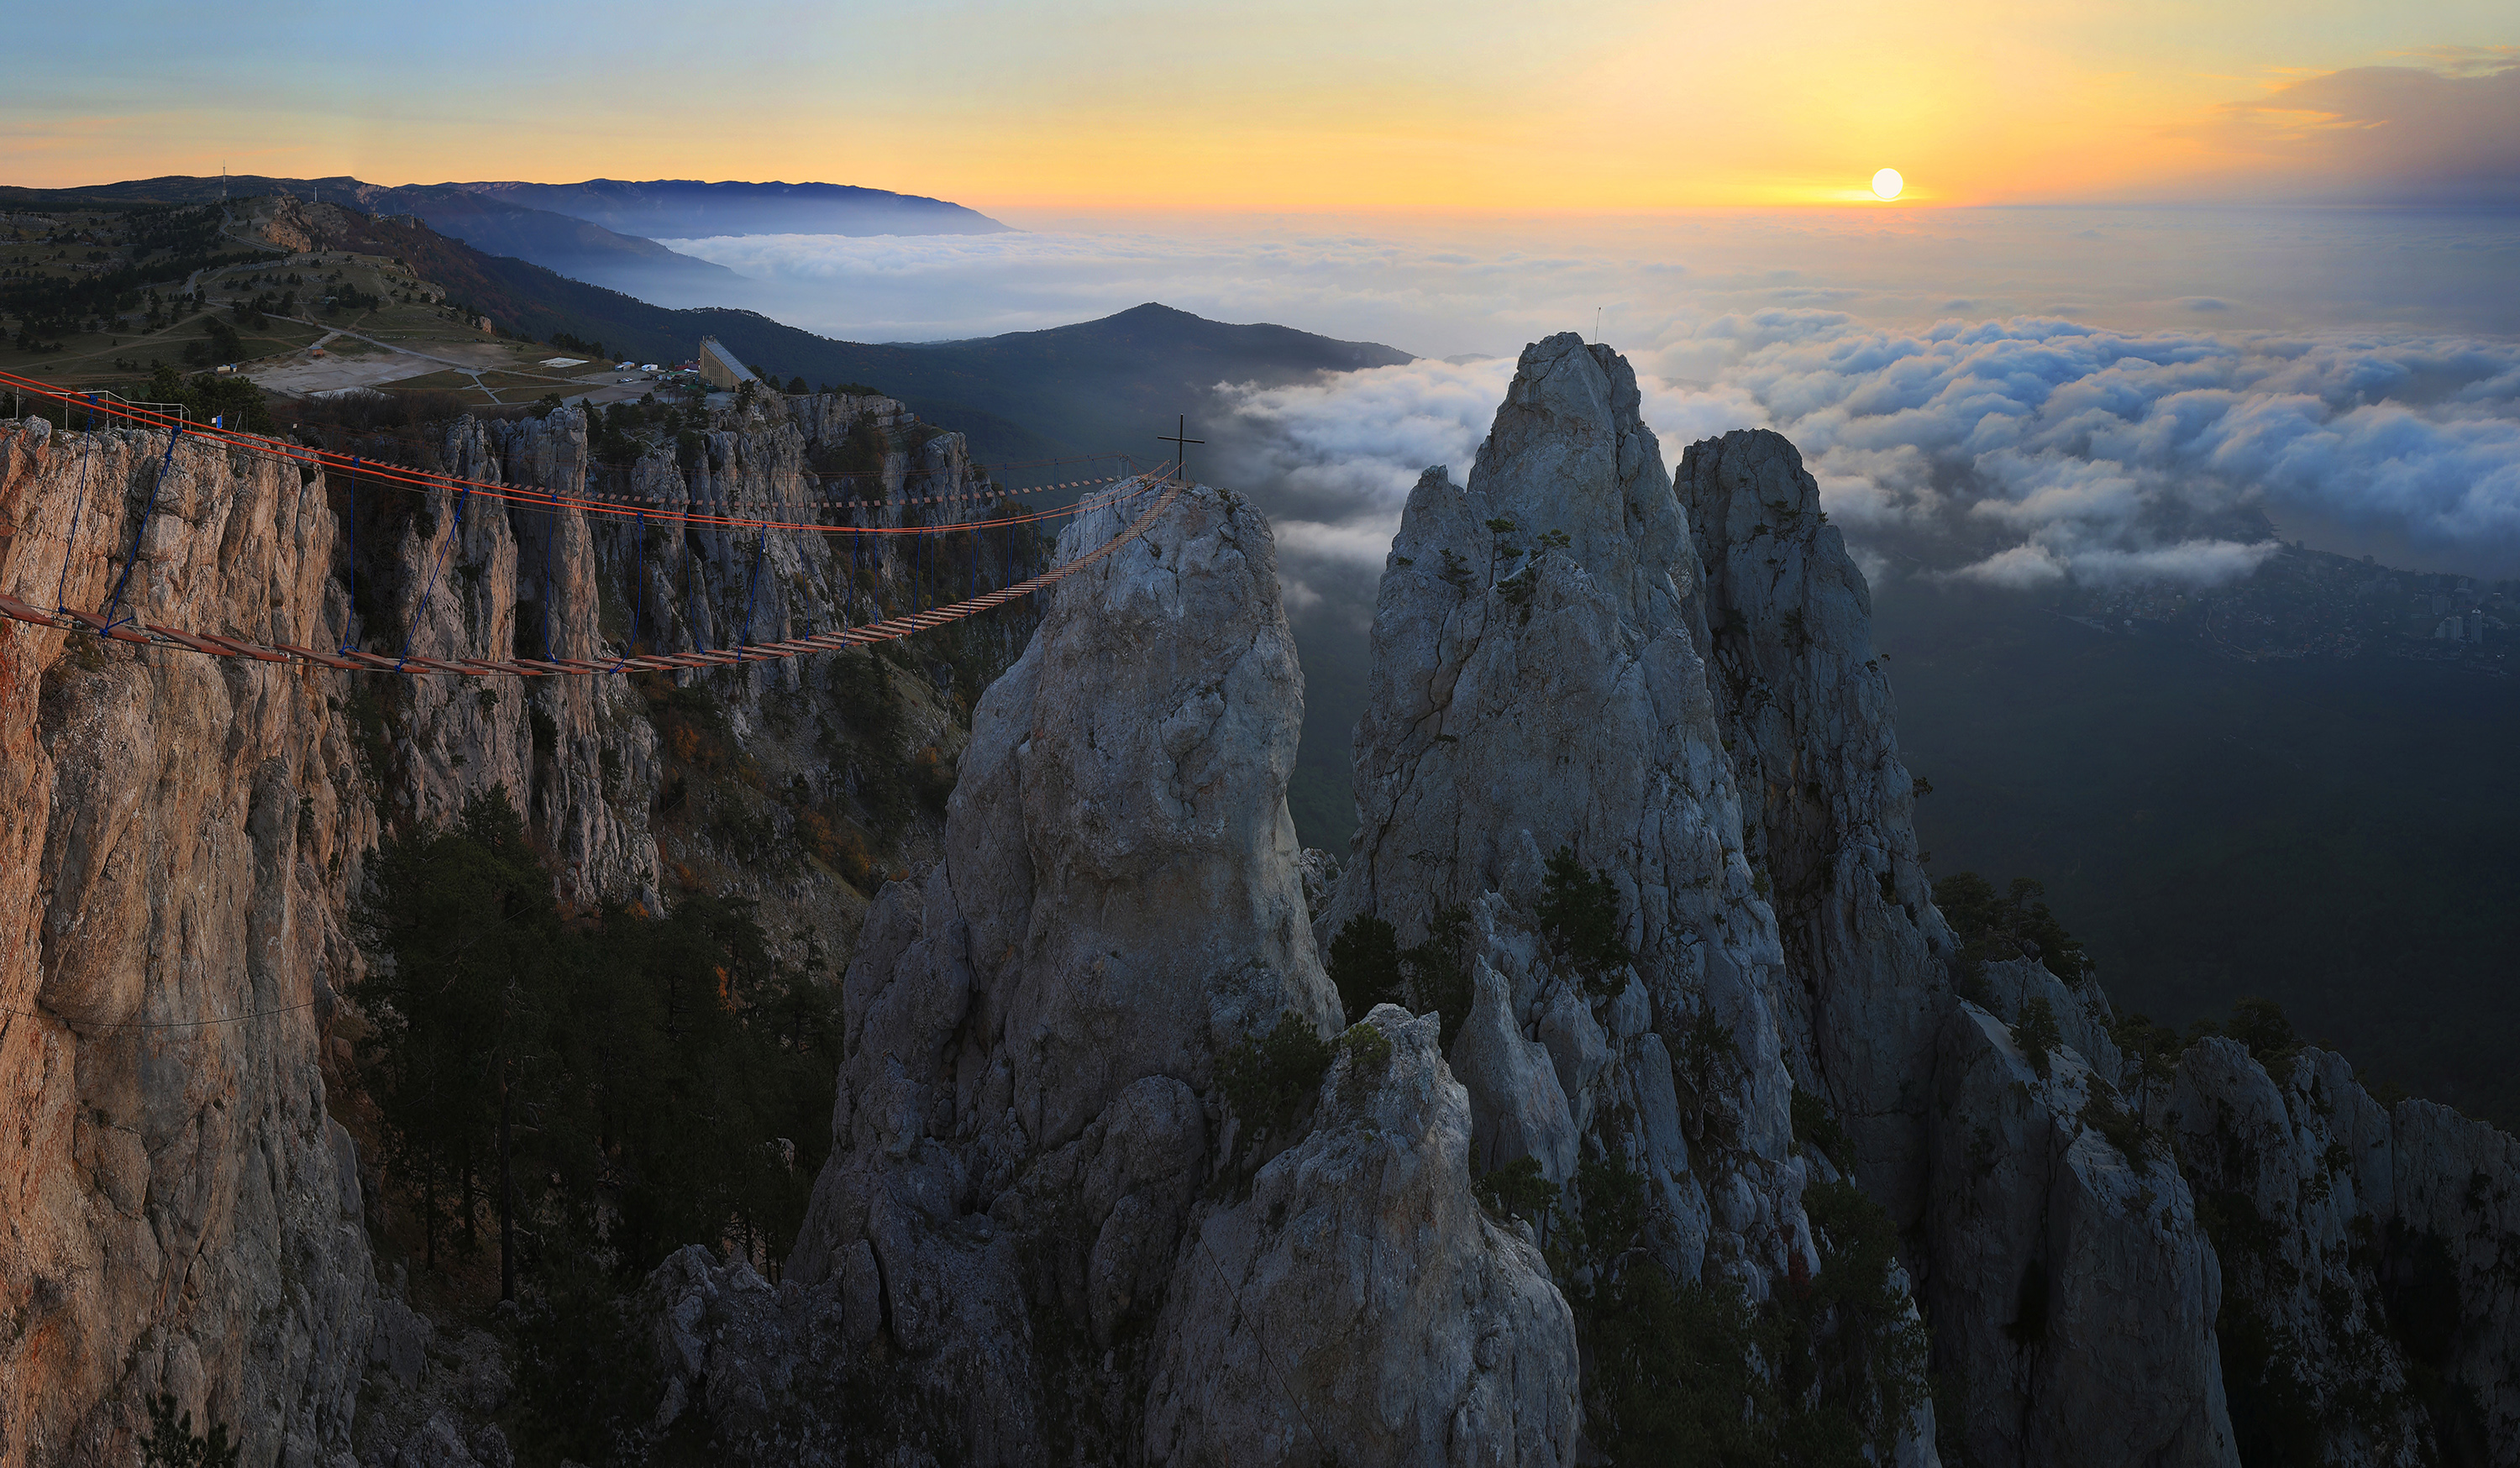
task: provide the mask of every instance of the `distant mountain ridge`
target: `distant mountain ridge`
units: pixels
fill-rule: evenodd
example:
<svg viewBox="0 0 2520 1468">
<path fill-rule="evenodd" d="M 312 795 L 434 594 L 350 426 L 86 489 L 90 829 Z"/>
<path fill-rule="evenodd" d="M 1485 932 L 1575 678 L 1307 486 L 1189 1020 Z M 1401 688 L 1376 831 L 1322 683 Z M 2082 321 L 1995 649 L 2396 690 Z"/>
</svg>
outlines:
<svg viewBox="0 0 2520 1468">
<path fill-rule="evenodd" d="M 200 203 L 272 194 L 343 205 L 378 215 L 412 214 L 439 234 L 462 241 L 488 254 L 525 260 L 575 280 L 647 297 L 692 299 L 733 289 L 742 278 L 724 266 L 672 250 L 654 239 L 779 233 L 871 235 L 1008 233 L 1011 227 L 952 201 L 860 187 L 813 183 L 589 180 L 573 184 L 487 182 L 381 186 L 346 175 L 308 179 L 249 175 L 167 176 L 72 189 L 0 189 L 0 198 L 34 207 Z"/>
<path fill-rule="evenodd" d="M 517 205 L 559 213 L 649 239 L 788 233 L 854 235 L 1011 233 L 1011 227 L 969 208 L 941 200 L 855 186 L 810 183 L 675 180 L 630 181 L 596 179 L 580 183 L 478 182 L 449 186 Z"/>
<path fill-rule="evenodd" d="M 1282 384 L 1322 373 L 1408 363 L 1413 355 L 1380 343 L 1342 341 L 1280 326 L 1223 324 L 1150 302 L 1097 321 L 987 338 L 926 344 L 873 344 L 831 339 L 748 310 L 720 307 L 671 309 L 514 257 L 496 255 L 432 228 L 420 216 L 380 216 L 329 202 L 291 205 L 292 218 L 320 248 L 353 250 L 400 259 L 469 311 L 490 317 L 502 330 L 543 341 L 564 333 L 638 361 L 682 361 L 696 352 L 703 335 L 716 337 L 743 361 L 780 382 L 870 384 L 906 403 L 925 421 L 966 434 L 978 456 L 1000 460 L 1123 449 L 1159 459 L 1170 455 L 1153 434 L 1172 429 L 1176 415 L 1209 413 L 1219 381 Z"/>
<path fill-rule="evenodd" d="M 779 382 L 872 384 L 908 405 L 925 421 L 965 433 L 979 456 L 997 461 L 1121 449 L 1169 458 L 1153 434 L 1213 411 L 1215 384 L 1227 381 L 1279 385 L 1323 373 L 1409 363 L 1413 354 L 1384 344 L 1339 340 L 1271 324 L 1221 324 L 1151 301 L 1096 321 L 991 337 L 932 343 L 867 343 L 833 340 L 750 310 L 720 306 L 666 308 L 635 294 L 643 271 L 691 267 L 710 273 L 699 287 L 742 278 L 645 240 L 454 185 L 380 187 L 346 177 L 313 180 L 231 177 L 228 196 L 287 195 L 318 247 L 355 250 L 400 259 L 472 313 L 489 316 L 502 330 L 543 341 L 562 333 L 638 361 L 685 361 L 707 334 Z M 35 206 L 216 201 L 221 180 L 169 177 L 79 191 L 0 191 Z"/>
<path fill-rule="evenodd" d="M 635 292 L 665 289 L 686 291 L 733 289 L 742 278 L 723 266 L 674 251 L 649 239 L 620 233 L 572 215 L 519 204 L 459 185 L 378 186 L 346 175 L 308 180 L 234 174 L 226 177 L 168 176 L 69 190 L 0 190 L 0 199 L 20 200 L 38 208 L 83 204 L 190 204 L 272 195 L 351 207 L 377 216 L 413 215 L 441 235 L 464 242 L 487 254 L 525 260 L 576 280 Z"/>
</svg>

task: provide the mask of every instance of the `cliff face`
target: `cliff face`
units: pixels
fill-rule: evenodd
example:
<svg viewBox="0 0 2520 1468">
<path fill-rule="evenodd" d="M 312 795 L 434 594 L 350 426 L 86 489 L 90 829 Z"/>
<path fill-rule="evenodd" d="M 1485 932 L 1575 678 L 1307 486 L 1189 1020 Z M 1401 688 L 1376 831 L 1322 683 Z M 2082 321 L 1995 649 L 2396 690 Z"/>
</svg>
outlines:
<svg viewBox="0 0 2520 1468">
<path fill-rule="evenodd" d="M 1705 571 L 1704 633 L 1742 787 L 1764 792 L 1744 845 L 1765 856 L 1806 1032 L 1783 1043 L 1823 1084 L 1856 1143 L 1858 1176 L 1898 1221 L 1945 1379 L 1964 1383 L 1944 1435 L 1985 1463 L 2499 1461 L 2520 1448 L 2507 1361 L 2513 1328 L 2502 1272 L 2514 1253 L 2512 1139 L 2489 1127 L 2420 1100 L 2381 1107 L 2339 1057 L 2313 1050 L 2255 1056 L 2230 1039 L 2129 1054 L 2096 980 L 2068 986 L 2034 959 L 1960 961 L 1922 889 L 1884 673 L 1869 645 L 1868 599 L 1790 447 L 1769 434 L 1737 433 L 1690 447 L 1678 476 Z"/>
<path fill-rule="evenodd" d="M 2154 1091 L 2213 1232 L 2225 1276 L 2219 1336 L 2242 1449 L 2266 1460 L 2323 1452 L 2342 1462 L 2507 1462 L 2520 1452 L 2520 1382 L 2511 1370 L 2520 1340 L 2512 1273 L 2520 1265 L 2520 1141 L 2439 1104 L 2409 1098 L 2384 1107 L 2357 1082 L 2345 1057 L 2312 1048 L 2259 1058 L 2233 1040 L 2213 1038 L 2189 1047 Z"/>
<path fill-rule="evenodd" d="M 338 993 L 358 970 L 341 923 L 348 881 L 377 828 L 329 684 L 272 664 L 131 648 L 15 625 L 0 638 L 0 1076 L 13 1121 L 0 1137 L 0 1464 L 127 1463 L 143 1399 L 166 1391 L 192 1413 L 236 1425 L 250 1462 L 327 1462 L 346 1445 L 374 1293 L 353 1147 L 325 1111 L 318 1049 Z M 153 481 L 159 497 L 122 600 L 147 620 L 274 641 L 320 642 L 340 624 L 341 601 L 328 574 L 335 530 L 321 490 L 285 466 L 186 442 L 159 480 L 163 434 L 55 435 L 13 423 L 0 432 L 0 590 L 35 605 L 107 603 Z"/>
<path fill-rule="evenodd" d="M 410 1312 L 379 1294 L 365 1226 L 379 1176 L 325 1109 L 350 1046 L 334 1029 L 363 971 L 347 919 L 384 823 L 432 823 L 496 786 L 517 801 L 570 905 L 665 904 L 701 885 L 752 896 L 783 953 L 843 955 L 881 870 L 934 838 L 909 796 L 888 827 L 868 815 L 860 791 L 960 748 L 958 708 L 1009 655 L 1004 628 L 966 624 L 856 694 L 835 658 L 691 676 L 719 722 L 678 725 L 658 712 L 668 689 L 614 680 L 388 680 L 128 645 L 8 623 L 0 646 L 0 1074 L 17 1118 L 0 1150 L 0 1465 L 128 1462 L 149 1397 L 167 1391 L 198 1424 L 229 1424 L 250 1464 L 345 1461 L 363 1369 L 426 1375 Z M 665 534 L 631 517 L 521 512 L 478 496 L 414 495 L 200 443 L 142 432 L 63 433 L 34 421 L 0 424 L 0 591 L 35 606 L 105 606 L 142 529 L 123 608 L 172 627 L 328 647 L 346 634 L 374 650 L 500 657 L 546 650 L 588 661 L 622 655 L 631 640 L 668 649 L 772 640 L 901 603 L 908 566 L 806 538 Z M 860 480 L 888 499 L 971 488 L 960 438 L 921 434 L 888 399 L 797 399 L 720 416 L 696 445 L 652 451 L 603 489 L 729 511 L 803 502 L 806 461 L 863 426 L 900 430 Z M 424 448 L 433 467 L 495 483 L 586 490 L 586 423 L 567 410 L 539 421 L 454 423 Z M 359 1451 L 389 1460 L 401 1442 L 389 1420 L 364 1428 Z M 870 522 L 968 514 L 961 503 L 869 513 Z"/>
<path fill-rule="evenodd" d="M 1854 1172 L 1902 1230 L 1907 1264 L 1933 1330 L 1935 1367 L 1948 1383 L 1941 1436 L 1985 1462 L 2220 1462 L 2230 1452 L 2213 1339 L 2218 1277 L 2185 1184 L 2160 1149 L 2114 1147 L 2089 1120 L 2123 1103 L 2104 997 L 2075 994 L 2035 962 L 2019 961 L 1953 983 L 1965 970 L 1916 860 L 1911 778 L 1898 758 L 1889 677 L 1871 647 L 1869 595 L 1792 446 L 1771 432 L 1737 432 L 1688 448 L 1678 480 L 1705 575 L 1698 624 L 1739 783 L 1759 797 L 1746 805 L 1743 843 L 1767 877 L 1784 944 L 1781 1045 L 1802 1085 L 1831 1100 L 1850 1139 Z M 2026 1053 L 2013 1035 L 2034 999 L 2058 1018 L 2070 1041 L 2056 1060 Z"/>
<path fill-rule="evenodd" d="M 760 902 L 766 927 L 783 939 L 808 928 L 842 946 L 865 912 L 865 897 L 795 855 L 822 823 L 838 824 L 878 764 L 916 760 L 949 769 L 962 740 L 960 709 L 1013 653 L 1005 622 L 985 619 L 933 635 L 903 657 L 898 750 L 874 750 L 854 737 L 875 711 L 850 707 L 837 658 L 786 659 L 709 673 L 701 683 L 724 708 L 726 749 L 666 749 L 652 706 L 656 689 L 624 679 L 549 679 L 517 692 L 468 681 L 417 680 L 384 710 L 394 754 L 387 784 L 397 817 L 444 821 L 472 793 L 503 783 L 543 836 L 567 902 L 642 899 L 652 911 L 680 889 L 727 890 Z M 929 601 L 966 594 L 945 572 L 966 570 L 976 542 L 937 556 L 851 550 L 835 538 L 661 525 L 625 513 L 550 512 L 475 503 L 462 512 L 441 491 L 393 529 L 384 618 L 360 630 L 375 646 L 572 658 L 601 662 L 639 646 L 669 651 L 773 642 L 901 608 L 923 573 Z M 447 430 L 435 456 L 447 472 L 480 481 L 637 498 L 670 512 L 794 519 L 805 506 L 809 458 L 845 439 L 854 424 L 907 430 L 916 421 L 888 399 L 808 397 L 724 414 L 684 452 L 663 444 L 590 483 L 585 426 L 578 413 L 499 424 L 467 420 Z M 908 508 L 904 495 L 964 494 L 973 481 L 962 438 L 946 433 L 891 452 L 863 478 L 893 507 L 862 513 L 861 523 L 897 526 L 979 517 L 976 501 Z M 981 568 L 994 586 L 1005 571 L 992 535 Z"/>
</svg>

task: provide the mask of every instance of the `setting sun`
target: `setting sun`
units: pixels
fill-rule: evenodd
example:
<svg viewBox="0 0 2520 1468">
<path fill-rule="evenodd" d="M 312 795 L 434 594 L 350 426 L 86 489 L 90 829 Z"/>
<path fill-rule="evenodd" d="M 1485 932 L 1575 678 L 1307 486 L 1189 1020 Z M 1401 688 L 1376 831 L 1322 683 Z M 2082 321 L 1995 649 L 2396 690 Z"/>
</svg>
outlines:
<svg viewBox="0 0 2520 1468">
<path fill-rule="evenodd" d="M 1870 186 L 1875 196 L 1884 200 L 1896 200 L 1904 188 L 1903 176 L 1896 170 L 1884 167 L 1873 175 Z"/>
</svg>

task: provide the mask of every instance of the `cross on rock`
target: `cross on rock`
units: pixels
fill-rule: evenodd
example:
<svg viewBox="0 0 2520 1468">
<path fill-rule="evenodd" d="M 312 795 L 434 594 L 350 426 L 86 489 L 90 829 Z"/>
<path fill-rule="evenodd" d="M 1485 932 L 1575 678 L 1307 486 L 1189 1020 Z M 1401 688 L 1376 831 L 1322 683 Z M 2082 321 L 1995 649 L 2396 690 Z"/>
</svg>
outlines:
<svg viewBox="0 0 2520 1468">
<path fill-rule="evenodd" d="M 1179 461 L 1176 473 L 1188 482 L 1186 447 L 1192 445 L 1203 445 L 1204 440 L 1187 439 L 1186 434 L 1186 416 L 1177 416 L 1177 430 L 1175 435 L 1157 435 L 1158 440 L 1176 445 Z"/>
</svg>

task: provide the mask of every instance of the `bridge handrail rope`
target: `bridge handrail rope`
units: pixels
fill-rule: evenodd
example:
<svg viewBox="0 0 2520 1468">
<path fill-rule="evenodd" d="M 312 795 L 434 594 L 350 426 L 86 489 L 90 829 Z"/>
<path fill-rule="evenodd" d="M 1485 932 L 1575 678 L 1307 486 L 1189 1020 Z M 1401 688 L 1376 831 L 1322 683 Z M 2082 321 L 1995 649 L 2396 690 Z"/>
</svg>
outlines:
<svg viewBox="0 0 2520 1468">
<path fill-rule="evenodd" d="M 74 1020 L 57 1013 L 9 1007 L 0 1009 L 0 1014 L 66 1024 L 80 1032 L 159 1031 L 197 1029 L 307 1010 L 326 1002 L 325 997 L 296 1003 L 189 1021 L 94 1023 Z"/>
<path fill-rule="evenodd" d="M 50 613 L 0 595 L 0 617 L 60 630 L 87 629 L 119 641 L 267 661 L 298 660 L 344 671 L 428 672 L 464 676 L 541 676 L 698 668 L 781 658 L 898 638 L 984 611 L 1050 585 L 1144 533 L 1188 485 L 1166 464 L 1148 474 L 1119 478 L 1112 489 L 1059 509 L 994 517 L 986 521 L 893 527 L 783 522 L 767 518 L 656 508 L 657 517 L 685 527 L 687 578 L 692 526 L 751 530 L 758 536 L 744 623 L 733 652 L 698 649 L 687 653 L 636 655 L 638 629 L 611 664 L 558 658 L 547 645 L 545 659 L 433 658 L 413 653 L 413 645 L 472 494 L 482 494 L 524 509 L 629 514 L 640 539 L 640 574 L 644 580 L 645 528 L 652 505 L 643 499 L 627 511 L 575 496 L 402 468 L 229 429 L 218 418 L 199 425 L 179 417 L 158 421 L 172 430 L 121 572 L 103 616 L 59 607 Z M 391 660 L 351 646 L 347 635 L 336 652 L 184 631 L 118 615 L 121 601 L 178 444 L 188 430 L 226 446 L 309 468 L 335 464 L 346 471 L 354 535 L 357 484 L 362 472 L 430 491 L 454 492 L 452 532 L 438 550 L 399 655 Z M 914 541 L 910 613 L 866 624 L 852 629 L 844 602 L 841 631 L 752 647 L 748 640 L 756 606 L 758 570 L 771 529 L 849 534 L 852 546 L 851 599 L 856 591 L 859 536 L 872 533 L 933 536 L 971 530 L 974 596 L 944 608 L 926 605 L 923 545 Z M 1130 503 L 1159 489 L 1158 503 L 1113 540 L 1071 562 L 989 594 L 977 594 L 978 529 L 983 525 L 1007 525 L 1012 578 L 1013 527 Z M 72 395 L 0 372 L 0 379 L 68 404 Z M 102 411 L 150 426 L 153 415 L 107 407 Z M 89 395 L 91 448 L 99 399 Z M 864 502 L 863 508 L 917 503 L 905 501 Z"/>
<path fill-rule="evenodd" d="M 1189 487 L 1186 479 L 1148 475 L 1130 490 L 1102 497 L 1096 509 L 1118 507 L 1154 493 L 1155 499 L 1129 525 L 1089 552 L 1025 580 L 947 606 L 916 611 L 850 628 L 737 649 L 623 656 L 609 665 L 571 659 L 438 659 L 412 653 L 408 637 L 402 656 L 393 659 L 352 648 L 332 654 L 290 644 L 260 644 L 242 639 L 146 624 L 141 631 L 112 631 L 117 640 L 223 656 L 244 656 L 270 662 L 295 661 L 338 670 L 403 674 L 428 673 L 462 677 L 585 675 L 626 670 L 665 672 L 778 660 L 894 640 L 978 614 L 1053 586 L 1143 536 Z M 101 619 L 78 613 L 55 615 L 0 594 L 0 617 L 54 630 L 107 630 Z"/>
</svg>

